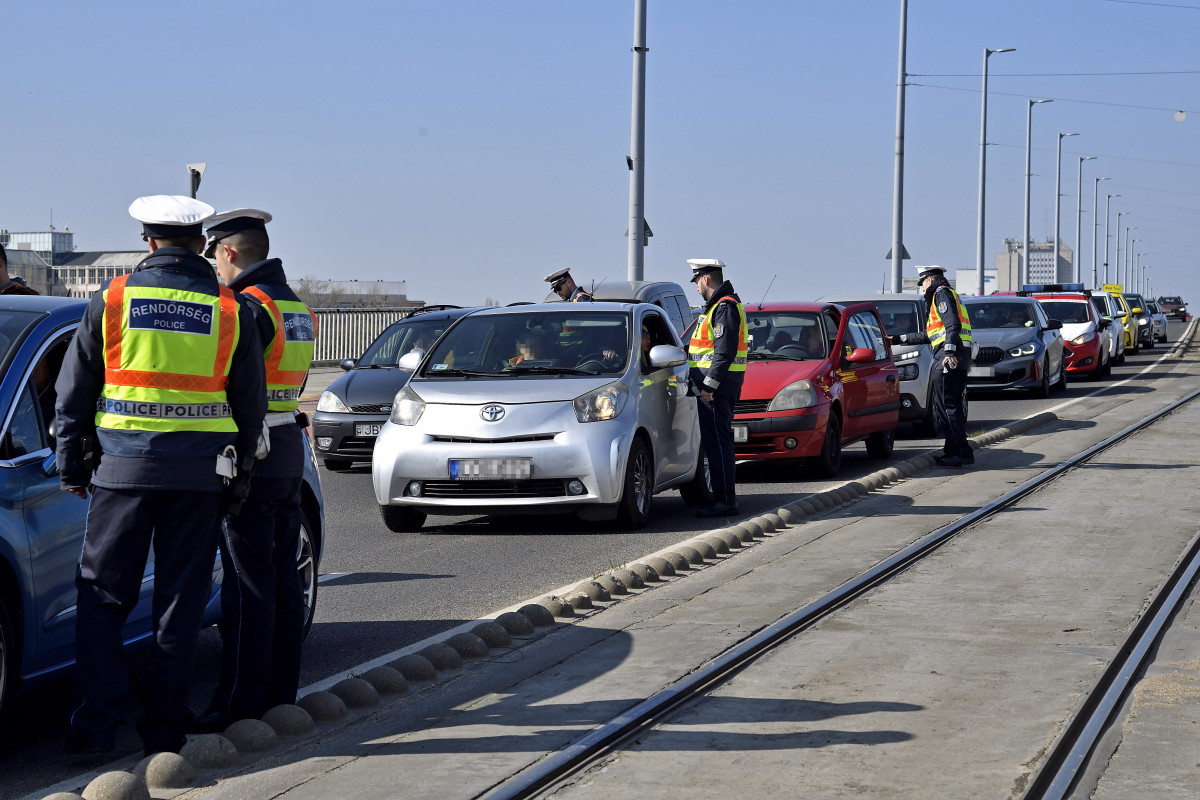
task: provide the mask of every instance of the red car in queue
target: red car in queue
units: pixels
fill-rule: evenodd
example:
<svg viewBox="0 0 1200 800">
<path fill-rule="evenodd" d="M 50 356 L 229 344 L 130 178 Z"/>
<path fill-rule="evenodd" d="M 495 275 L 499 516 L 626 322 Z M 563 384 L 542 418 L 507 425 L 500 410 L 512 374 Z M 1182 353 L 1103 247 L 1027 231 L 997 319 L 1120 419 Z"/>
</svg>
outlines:
<svg viewBox="0 0 1200 800">
<path fill-rule="evenodd" d="M 827 303 L 780 302 L 747 306 L 748 363 L 744 383 L 734 417 L 735 452 L 738 459 L 809 459 L 821 476 L 832 477 L 840 470 L 843 447 L 864 439 L 871 458 L 888 458 L 892 453 L 900 406 L 899 379 L 884 326 L 874 303 L 857 303 L 843 307 Z"/>
</svg>

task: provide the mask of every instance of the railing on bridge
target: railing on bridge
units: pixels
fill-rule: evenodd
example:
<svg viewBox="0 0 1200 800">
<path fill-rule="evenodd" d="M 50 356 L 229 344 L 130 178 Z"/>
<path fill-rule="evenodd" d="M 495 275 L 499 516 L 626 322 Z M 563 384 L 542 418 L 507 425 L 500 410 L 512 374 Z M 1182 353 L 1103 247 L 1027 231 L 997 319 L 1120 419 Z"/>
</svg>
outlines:
<svg viewBox="0 0 1200 800">
<path fill-rule="evenodd" d="M 318 319 L 318 331 L 313 362 L 314 366 L 331 366 L 347 358 L 358 358 L 371 342 L 389 325 L 412 314 L 415 308 L 312 308 Z"/>
</svg>

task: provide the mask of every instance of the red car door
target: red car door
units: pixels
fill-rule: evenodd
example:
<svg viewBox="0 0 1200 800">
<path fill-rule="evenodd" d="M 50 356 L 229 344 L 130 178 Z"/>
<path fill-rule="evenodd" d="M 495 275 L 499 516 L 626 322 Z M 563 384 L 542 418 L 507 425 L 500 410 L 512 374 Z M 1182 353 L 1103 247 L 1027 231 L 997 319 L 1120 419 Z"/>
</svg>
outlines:
<svg viewBox="0 0 1200 800">
<path fill-rule="evenodd" d="M 884 340 L 883 327 L 876 310 L 871 304 L 862 303 L 849 306 L 843 312 L 839 327 L 840 353 L 841 358 L 838 373 L 842 381 L 846 400 L 844 434 L 845 438 L 859 438 L 876 431 L 892 428 L 898 424 L 899 402 L 899 382 L 896 369 L 891 359 L 888 343 Z M 873 356 L 871 360 L 851 362 L 848 356 L 856 351 L 869 351 Z"/>
</svg>

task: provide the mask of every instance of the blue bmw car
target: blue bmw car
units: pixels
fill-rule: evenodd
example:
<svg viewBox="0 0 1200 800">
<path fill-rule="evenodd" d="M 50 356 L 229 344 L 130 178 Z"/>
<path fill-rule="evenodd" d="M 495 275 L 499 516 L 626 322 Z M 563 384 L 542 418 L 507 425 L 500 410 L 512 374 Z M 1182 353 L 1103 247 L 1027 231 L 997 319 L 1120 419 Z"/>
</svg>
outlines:
<svg viewBox="0 0 1200 800">
<path fill-rule="evenodd" d="M 55 383 L 68 345 L 89 302 L 85 299 L 27 296 L 0 296 L 0 439 L 0 717 L 19 689 L 63 673 L 74 664 L 75 572 L 83 538 L 88 502 L 59 489 L 53 433 Z M 297 567 L 303 576 L 310 627 L 316 604 L 318 568 L 324 535 L 323 502 L 315 456 L 309 441 L 302 492 L 303 520 Z M 127 647 L 149 640 L 154 566 L 151 550 L 139 601 L 123 631 Z M 219 557 L 214 564 L 210 600 L 204 616 L 206 625 L 217 622 L 222 571 Z"/>
</svg>

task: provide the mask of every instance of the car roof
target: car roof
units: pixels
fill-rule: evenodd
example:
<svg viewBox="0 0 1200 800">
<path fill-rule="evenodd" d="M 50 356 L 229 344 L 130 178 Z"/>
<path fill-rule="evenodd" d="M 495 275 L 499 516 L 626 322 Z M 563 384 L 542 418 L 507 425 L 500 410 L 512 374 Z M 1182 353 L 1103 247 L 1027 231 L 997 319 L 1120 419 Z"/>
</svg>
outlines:
<svg viewBox="0 0 1200 800">
<path fill-rule="evenodd" d="M 75 305 L 84 306 L 89 302 L 89 298 L 78 298 L 36 295 L 0 295 L 0 310 L 18 310 L 48 312 L 58 309 Z"/>
<path fill-rule="evenodd" d="M 1038 300 L 1049 300 L 1074 301 L 1088 303 L 1090 298 L 1082 294 L 1068 293 L 1053 293 L 1049 294 L 1032 294 L 1031 296 Z"/>
<path fill-rule="evenodd" d="M 1006 294 L 1001 295 L 993 294 L 992 295 L 960 297 L 964 305 L 982 302 L 1016 304 L 1030 304 L 1036 301 L 1031 297 Z"/>
<path fill-rule="evenodd" d="M 830 302 L 776 301 L 771 303 L 755 304 L 745 304 L 747 313 L 759 311 L 775 312 L 782 311 L 797 311 L 818 313 L 834 304 Z"/>
<path fill-rule="evenodd" d="M 610 312 L 614 311 L 625 312 L 639 305 L 644 305 L 659 312 L 663 310 L 657 306 L 631 301 L 598 301 L 578 303 L 568 303 L 560 301 L 541 303 L 523 303 L 518 305 L 477 309 L 475 316 L 491 316 L 518 313 L 548 313 L 552 312 L 567 313 L 587 313 L 605 311 Z"/>
<path fill-rule="evenodd" d="M 835 298 L 830 299 L 826 302 L 834 303 L 840 305 L 847 305 L 852 303 L 869 302 L 875 302 L 897 300 L 905 300 L 919 302 L 924 298 L 920 293 L 891 293 L 880 295 L 869 295 Z"/>
<path fill-rule="evenodd" d="M 424 307 L 414 310 L 409 316 L 405 317 L 393 324 L 405 323 L 411 321 L 442 320 L 458 318 L 482 309 L 484 307 L 468 307 L 464 308 L 455 306 L 433 306 L 431 307 Z"/>
</svg>

